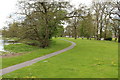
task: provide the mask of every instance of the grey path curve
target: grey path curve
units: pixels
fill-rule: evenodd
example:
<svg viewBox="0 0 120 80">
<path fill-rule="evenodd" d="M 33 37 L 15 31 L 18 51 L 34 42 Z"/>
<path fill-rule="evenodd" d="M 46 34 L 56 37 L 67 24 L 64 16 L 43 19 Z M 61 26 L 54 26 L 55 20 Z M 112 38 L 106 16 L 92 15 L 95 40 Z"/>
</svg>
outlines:
<svg viewBox="0 0 120 80">
<path fill-rule="evenodd" d="M 28 61 L 18 64 L 5 68 L 0 70 L 0 76 L 5 75 L 3 74 L 9 73 L 18 69 L 31 65 L 37 62 L 51 57 L 66 51 L 72 49 L 75 45 L 76 47 L 76 43 L 72 42 L 73 41 L 63 40 L 71 43 L 72 43 L 72 45 L 66 48 L 59 51 L 48 54 L 41 57 L 36 58 L 32 60 Z"/>
</svg>

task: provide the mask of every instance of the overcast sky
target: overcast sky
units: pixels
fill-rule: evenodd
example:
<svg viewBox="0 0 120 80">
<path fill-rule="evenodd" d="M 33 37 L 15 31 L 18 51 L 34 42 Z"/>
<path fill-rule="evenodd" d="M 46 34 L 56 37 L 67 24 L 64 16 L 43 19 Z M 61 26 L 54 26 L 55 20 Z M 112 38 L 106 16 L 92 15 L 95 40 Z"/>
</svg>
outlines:
<svg viewBox="0 0 120 80">
<path fill-rule="evenodd" d="M 4 25 L 6 20 L 9 14 L 15 11 L 15 5 L 17 1 L 18 0 L 1 0 L 0 3 L 0 30 Z"/>
<path fill-rule="evenodd" d="M 11 13 L 15 12 L 16 8 L 16 6 L 17 0 L 1 0 L 0 3 L 0 30 L 4 25 L 5 27 L 5 22 L 6 22 L 8 17 Z M 76 6 L 78 6 L 79 3 L 83 3 L 87 5 L 89 5 L 91 2 L 91 0 L 70 0 L 70 2 Z"/>
</svg>

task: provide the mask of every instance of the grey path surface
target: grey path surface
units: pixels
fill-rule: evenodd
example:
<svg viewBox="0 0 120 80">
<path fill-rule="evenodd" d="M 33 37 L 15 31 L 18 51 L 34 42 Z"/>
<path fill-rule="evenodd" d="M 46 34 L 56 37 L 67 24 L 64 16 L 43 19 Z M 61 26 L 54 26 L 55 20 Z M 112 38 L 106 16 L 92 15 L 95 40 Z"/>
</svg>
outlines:
<svg viewBox="0 0 120 80">
<path fill-rule="evenodd" d="M 36 58 L 32 60 L 28 61 L 18 64 L 5 68 L 0 70 L 0 76 L 4 75 L 5 74 L 16 70 L 22 68 L 33 64 L 37 62 L 51 57 L 66 51 L 72 49 L 76 44 L 75 43 L 71 41 L 65 40 L 66 41 L 72 43 L 72 45 L 62 50 L 52 53 L 46 55 L 41 57 Z"/>
</svg>

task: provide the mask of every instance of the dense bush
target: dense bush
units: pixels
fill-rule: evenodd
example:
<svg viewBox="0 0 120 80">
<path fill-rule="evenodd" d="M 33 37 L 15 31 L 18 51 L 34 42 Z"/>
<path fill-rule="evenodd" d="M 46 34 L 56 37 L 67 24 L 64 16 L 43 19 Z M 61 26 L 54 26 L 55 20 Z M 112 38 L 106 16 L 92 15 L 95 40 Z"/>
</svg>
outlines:
<svg viewBox="0 0 120 80">
<path fill-rule="evenodd" d="M 20 43 L 23 43 L 29 45 L 35 46 L 39 46 L 40 43 L 38 41 L 34 40 L 24 39 L 25 40 L 21 40 Z"/>
<path fill-rule="evenodd" d="M 31 41 L 25 42 L 25 44 L 35 46 L 39 46 L 40 44 L 38 41 L 32 40 Z"/>
<path fill-rule="evenodd" d="M 103 40 L 112 41 L 112 38 L 110 36 L 109 38 L 106 38 Z"/>
</svg>

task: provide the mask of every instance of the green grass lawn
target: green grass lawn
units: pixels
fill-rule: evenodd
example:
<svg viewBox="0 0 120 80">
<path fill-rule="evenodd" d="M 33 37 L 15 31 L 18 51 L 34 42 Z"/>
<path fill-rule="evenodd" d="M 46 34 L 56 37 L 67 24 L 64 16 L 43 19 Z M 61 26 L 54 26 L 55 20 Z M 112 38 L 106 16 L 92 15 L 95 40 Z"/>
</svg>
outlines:
<svg viewBox="0 0 120 80">
<path fill-rule="evenodd" d="M 5 75 L 2 76 L 5 78 L 117 78 L 118 76 L 118 43 L 107 41 L 86 40 L 77 39 L 77 40 L 65 38 L 76 43 L 78 45 L 72 49 L 66 52 L 60 54 L 51 58 L 49 58 L 45 60 L 39 61 L 39 62 L 27 67 L 25 67 L 21 69 L 14 71 Z M 19 60 L 19 59 L 24 60 L 24 57 L 27 57 L 31 55 L 26 56 L 28 55 L 27 54 L 23 56 L 21 56 L 23 57 L 18 59 L 16 58 L 12 58 L 15 60 L 9 59 L 7 59 L 12 61 L 7 61 L 6 59 L 7 62 L 11 62 Z M 32 56 L 38 54 L 38 51 L 37 51 L 33 53 L 32 52 Z M 49 49 L 45 49 L 46 53 L 50 52 Z M 63 44 L 65 45 L 59 44 L 60 45 L 65 47 L 66 43 Z M 57 49 L 57 46 L 56 48 L 54 44 L 54 49 Z M 6 63 L 5 61 L 4 63 Z"/>
<path fill-rule="evenodd" d="M 3 58 L 2 59 L 2 68 L 3 68 L 14 65 L 20 63 L 33 59 L 47 54 L 58 51 L 59 50 L 63 49 L 71 45 L 71 43 L 61 40 L 57 39 L 53 39 L 51 46 L 47 48 L 43 49 L 39 48 L 40 47 L 31 46 L 23 44 L 15 44 L 6 46 L 6 47 L 7 50 L 11 50 L 13 52 L 27 52 L 25 54 L 18 56 Z M 30 53 L 27 53 L 28 52 Z"/>
</svg>

